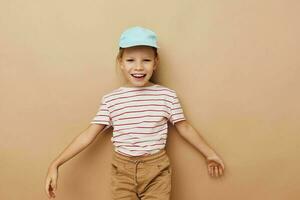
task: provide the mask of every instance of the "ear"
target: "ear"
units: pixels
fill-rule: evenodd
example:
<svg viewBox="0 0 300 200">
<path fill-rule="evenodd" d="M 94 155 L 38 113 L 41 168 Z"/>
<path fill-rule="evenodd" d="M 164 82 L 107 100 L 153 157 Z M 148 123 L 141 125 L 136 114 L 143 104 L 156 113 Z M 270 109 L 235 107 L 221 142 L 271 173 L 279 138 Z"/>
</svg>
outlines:
<svg viewBox="0 0 300 200">
<path fill-rule="evenodd" d="M 122 63 L 121 59 L 117 59 L 117 63 L 120 68 L 123 69 L 124 67 L 122 64 Z"/>
<path fill-rule="evenodd" d="M 159 58 L 157 55 L 154 60 L 155 64 L 154 65 L 153 70 L 156 70 L 159 64 Z"/>
</svg>

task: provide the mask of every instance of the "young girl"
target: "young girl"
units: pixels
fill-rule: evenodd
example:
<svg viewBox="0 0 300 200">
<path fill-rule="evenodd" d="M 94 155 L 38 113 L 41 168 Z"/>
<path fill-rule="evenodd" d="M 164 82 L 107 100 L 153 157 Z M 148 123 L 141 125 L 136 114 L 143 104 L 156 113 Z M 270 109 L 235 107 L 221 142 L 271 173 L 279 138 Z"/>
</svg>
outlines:
<svg viewBox="0 0 300 200">
<path fill-rule="evenodd" d="M 114 200 L 133 200 L 137 199 L 146 200 L 169 200 L 171 191 L 171 178 L 172 170 L 169 158 L 165 150 L 168 128 L 168 121 L 174 125 L 179 134 L 191 144 L 205 156 L 208 167 L 208 172 L 211 176 L 216 177 L 221 176 L 224 171 L 224 165 L 222 160 L 212 148 L 208 146 L 192 126 L 186 120 L 178 98 L 175 91 L 159 84 L 151 82 L 152 73 L 157 69 L 159 58 L 157 50 L 156 35 L 153 31 L 142 27 L 133 27 L 124 31 L 120 38 L 119 45 L 120 49 L 117 58 L 117 64 L 122 71 L 127 81 L 126 85 L 122 86 L 103 96 L 97 114 L 92 120 L 90 126 L 75 139 L 51 164 L 48 169 L 45 188 L 48 198 L 55 198 L 55 192 L 57 188 L 58 168 L 64 163 L 88 146 L 96 137 L 102 131 L 112 126 L 113 132 L 112 141 L 115 147 L 112 160 L 111 171 L 112 196 Z"/>
</svg>

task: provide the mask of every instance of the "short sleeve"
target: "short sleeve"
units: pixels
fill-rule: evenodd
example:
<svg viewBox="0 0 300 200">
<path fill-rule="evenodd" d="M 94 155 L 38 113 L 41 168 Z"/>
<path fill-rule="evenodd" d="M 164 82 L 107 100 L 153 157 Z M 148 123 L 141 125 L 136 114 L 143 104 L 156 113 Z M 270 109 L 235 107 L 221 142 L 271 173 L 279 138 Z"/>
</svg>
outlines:
<svg viewBox="0 0 300 200">
<path fill-rule="evenodd" d="M 110 115 L 107 104 L 105 100 L 105 97 L 102 97 L 100 105 L 96 114 L 90 123 L 91 124 L 104 124 L 110 126 L 111 126 L 111 120 Z"/>
<path fill-rule="evenodd" d="M 177 122 L 181 121 L 186 120 L 184 115 L 183 110 L 180 103 L 179 99 L 176 93 L 174 93 L 173 100 L 171 106 L 171 110 L 169 120 L 173 125 Z"/>
</svg>

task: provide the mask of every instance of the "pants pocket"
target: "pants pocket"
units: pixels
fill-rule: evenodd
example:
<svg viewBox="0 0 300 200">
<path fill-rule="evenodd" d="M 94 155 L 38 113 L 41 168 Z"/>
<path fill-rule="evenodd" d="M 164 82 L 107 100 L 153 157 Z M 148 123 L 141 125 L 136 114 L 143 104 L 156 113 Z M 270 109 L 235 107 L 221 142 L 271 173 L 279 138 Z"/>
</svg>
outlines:
<svg viewBox="0 0 300 200">
<path fill-rule="evenodd" d="M 171 174 L 172 171 L 170 161 L 167 155 L 163 160 L 156 164 L 156 166 L 161 172 L 161 174 L 166 174 L 164 173 L 168 174 Z"/>
<path fill-rule="evenodd" d="M 117 162 L 114 160 L 113 160 L 111 164 L 111 171 L 112 175 L 114 175 L 118 174 L 119 170 L 119 166 Z"/>
</svg>

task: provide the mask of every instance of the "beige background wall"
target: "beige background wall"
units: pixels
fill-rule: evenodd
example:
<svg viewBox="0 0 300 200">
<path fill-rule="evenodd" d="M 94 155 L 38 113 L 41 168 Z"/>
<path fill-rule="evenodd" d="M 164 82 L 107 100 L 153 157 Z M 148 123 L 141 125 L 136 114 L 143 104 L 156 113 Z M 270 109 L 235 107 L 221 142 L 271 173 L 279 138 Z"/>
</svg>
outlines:
<svg viewBox="0 0 300 200">
<path fill-rule="evenodd" d="M 114 61 L 117 51 L 119 35 L 125 28 L 135 25 L 141 25 L 152 29 L 158 34 L 161 58 L 161 66 L 155 77 L 160 83 L 177 91 L 188 120 L 225 161 L 226 173 L 224 177 L 216 179 L 209 176 L 202 155 L 180 137 L 172 126 L 169 133 L 168 150 L 174 170 L 172 200 L 196 200 L 200 199 L 213 200 L 225 199 L 232 200 L 295 200 L 300 198 L 299 151 L 299 123 L 300 111 L 299 102 L 300 44 L 299 40 L 300 30 L 299 18 L 300 2 L 294 0 L 236 1 L 232 0 L 192 1 L 143 1 L 139 0 L 123 1 L 69 1 L 65 0 L 43 1 L 34 0 L 24 1 L 1 0 L 0 5 L 0 138 L 0 200 L 20 200 L 47 199 L 44 190 L 44 180 L 49 163 L 71 142 L 73 138 L 86 128 L 97 110 L 101 96 L 121 85 L 121 77 L 116 73 Z M 110 199 L 109 171 L 112 152 L 111 133 L 110 129 L 95 140 L 90 146 L 60 168 L 57 196 L 56 200 Z"/>
</svg>

